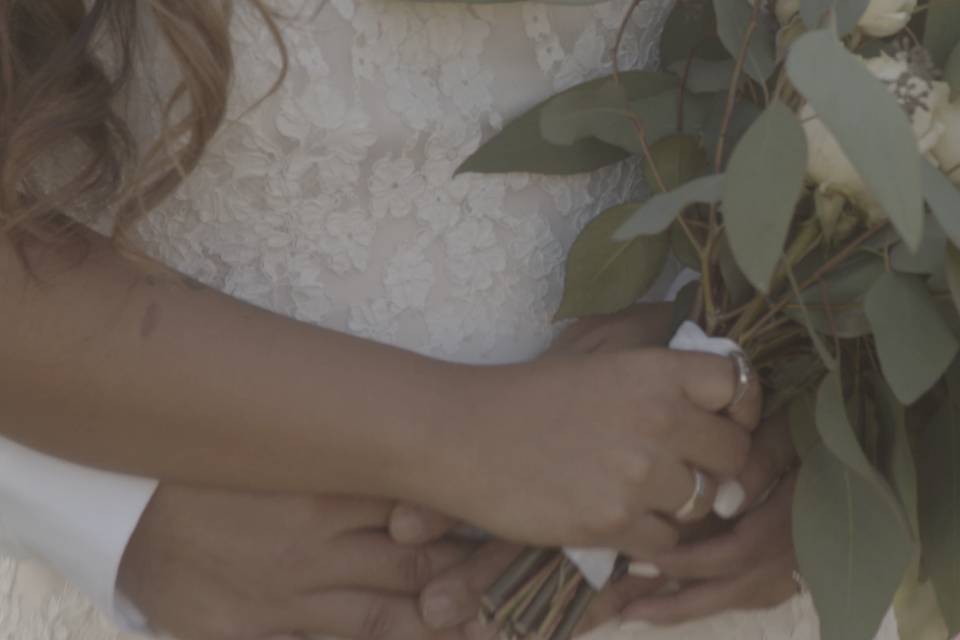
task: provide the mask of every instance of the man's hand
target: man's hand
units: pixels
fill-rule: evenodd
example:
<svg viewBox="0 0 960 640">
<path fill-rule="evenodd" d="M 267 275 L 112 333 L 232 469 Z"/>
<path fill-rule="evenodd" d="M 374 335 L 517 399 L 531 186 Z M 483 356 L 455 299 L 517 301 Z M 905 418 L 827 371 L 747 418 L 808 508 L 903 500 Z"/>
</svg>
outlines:
<svg viewBox="0 0 960 640">
<path fill-rule="evenodd" d="M 471 553 L 469 545 L 445 541 L 413 546 L 396 544 L 385 531 L 393 503 L 370 499 L 238 493 L 162 485 L 142 518 L 123 559 L 119 579 L 120 588 L 144 613 L 152 627 L 182 640 L 302 640 L 313 636 L 333 635 L 354 640 L 456 640 L 462 636 L 458 631 L 435 632 L 421 623 L 416 596 L 429 581 L 464 560 Z"/>
</svg>

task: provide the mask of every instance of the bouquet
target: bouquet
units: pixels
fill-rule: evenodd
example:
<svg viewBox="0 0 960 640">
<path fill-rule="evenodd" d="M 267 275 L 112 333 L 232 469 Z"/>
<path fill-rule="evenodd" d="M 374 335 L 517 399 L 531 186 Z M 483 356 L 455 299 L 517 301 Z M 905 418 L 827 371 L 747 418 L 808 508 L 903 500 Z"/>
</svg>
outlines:
<svg viewBox="0 0 960 640">
<path fill-rule="evenodd" d="M 804 0 L 677 0 L 662 37 L 660 71 L 620 71 L 557 94 L 505 127 L 467 160 L 460 171 L 565 174 L 592 171 L 635 155 L 654 195 L 605 210 L 582 230 L 569 255 L 559 319 L 611 313 L 633 304 L 662 273 L 671 256 L 699 274 L 699 280 L 682 289 L 675 305 L 677 323 L 695 321 L 708 335 L 732 339 L 743 348 L 767 390 L 766 413 L 787 411 L 801 463 L 794 502 L 794 539 L 800 571 L 818 609 L 824 640 L 871 640 L 893 602 L 905 640 L 925 625 L 943 635 L 960 631 L 960 224 L 960 0 Z M 555 640 L 568 638 L 595 591 L 560 550 L 529 549 L 487 592 L 483 615 L 510 637 L 538 636 Z M 620 561 L 612 579 L 625 572 Z"/>
</svg>

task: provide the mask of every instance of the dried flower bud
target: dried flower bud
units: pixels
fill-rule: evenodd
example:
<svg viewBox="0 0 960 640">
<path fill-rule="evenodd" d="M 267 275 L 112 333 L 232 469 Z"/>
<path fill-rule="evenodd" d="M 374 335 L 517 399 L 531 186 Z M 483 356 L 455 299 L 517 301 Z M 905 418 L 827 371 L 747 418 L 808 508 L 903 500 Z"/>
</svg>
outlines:
<svg viewBox="0 0 960 640">
<path fill-rule="evenodd" d="M 885 55 L 863 62 L 873 75 L 883 82 L 891 93 L 895 95 L 910 119 L 920 153 L 927 153 L 937 145 L 945 129 L 942 119 L 943 107 L 948 104 L 949 88 L 945 83 L 934 80 L 926 64 L 912 59 L 911 52 L 902 52 L 894 56 Z M 843 152 L 838 142 L 809 105 L 805 105 L 799 113 L 807 136 L 809 150 L 808 175 L 822 190 L 841 193 L 867 212 L 874 221 L 883 216 L 882 211 L 869 192 L 859 173 Z M 955 153 L 960 157 L 960 147 L 954 145 Z"/>
</svg>

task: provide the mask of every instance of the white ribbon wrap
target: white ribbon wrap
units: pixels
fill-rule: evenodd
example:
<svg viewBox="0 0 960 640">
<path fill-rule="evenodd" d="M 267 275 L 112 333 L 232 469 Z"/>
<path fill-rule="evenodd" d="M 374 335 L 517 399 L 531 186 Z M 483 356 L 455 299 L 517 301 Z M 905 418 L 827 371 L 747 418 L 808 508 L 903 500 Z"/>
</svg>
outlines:
<svg viewBox="0 0 960 640">
<path fill-rule="evenodd" d="M 615 550 L 595 548 L 565 548 L 564 551 L 567 556 L 579 569 L 593 589 L 600 590 L 606 585 L 613 573 L 618 554 Z M 728 339 L 707 336 L 697 324 L 687 321 L 680 326 L 668 345 L 672 349 L 686 351 L 697 351 L 727 357 L 741 350 L 738 344 Z"/>
</svg>

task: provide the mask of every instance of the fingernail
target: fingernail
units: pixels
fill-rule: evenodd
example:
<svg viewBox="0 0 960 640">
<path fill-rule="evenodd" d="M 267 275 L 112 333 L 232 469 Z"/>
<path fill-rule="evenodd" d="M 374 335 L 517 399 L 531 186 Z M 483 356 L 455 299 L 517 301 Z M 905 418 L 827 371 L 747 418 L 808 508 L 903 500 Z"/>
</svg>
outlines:
<svg viewBox="0 0 960 640">
<path fill-rule="evenodd" d="M 733 479 L 722 483 L 718 488 L 713 508 L 715 514 L 724 519 L 729 519 L 736 515 L 744 503 L 746 496 L 745 492 L 741 484 Z"/>
<path fill-rule="evenodd" d="M 424 537 L 425 529 L 422 519 L 417 514 L 402 508 L 397 508 L 391 519 L 391 534 L 398 542 L 411 541 L 419 541 Z"/>
<path fill-rule="evenodd" d="M 631 562 L 628 567 L 628 574 L 634 577 L 643 578 L 655 578 L 660 576 L 662 572 L 656 565 L 648 562 Z"/>
</svg>

